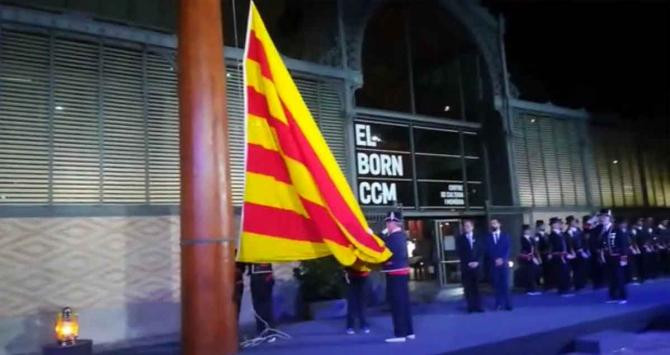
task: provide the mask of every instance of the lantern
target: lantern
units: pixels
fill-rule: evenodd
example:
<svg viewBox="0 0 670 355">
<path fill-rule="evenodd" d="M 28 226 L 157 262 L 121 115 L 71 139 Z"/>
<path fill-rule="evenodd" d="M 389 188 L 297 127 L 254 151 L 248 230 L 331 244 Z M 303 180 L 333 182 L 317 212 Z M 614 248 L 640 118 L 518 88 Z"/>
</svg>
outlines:
<svg viewBox="0 0 670 355">
<path fill-rule="evenodd" d="M 79 334 L 79 329 L 78 318 L 77 316 L 70 307 L 66 307 L 58 314 L 55 328 L 56 338 L 58 342 L 61 346 L 71 345 L 75 344 L 76 341 Z"/>
</svg>

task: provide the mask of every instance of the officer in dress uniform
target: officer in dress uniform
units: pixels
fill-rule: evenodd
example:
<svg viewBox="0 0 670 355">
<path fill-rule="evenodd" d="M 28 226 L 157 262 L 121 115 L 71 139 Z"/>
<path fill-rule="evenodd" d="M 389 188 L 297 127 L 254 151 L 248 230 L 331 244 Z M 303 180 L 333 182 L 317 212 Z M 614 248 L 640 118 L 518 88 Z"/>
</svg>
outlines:
<svg viewBox="0 0 670 355">
<path fill-rule="evenodd" d="M 235 265 L 235 301 L 237 309 L 237 318 L 239 322 L 239 317 L 240 313 L 243 294 L 244 288 L 244 282 L 243 278 L 246 267 L 246 263 L 236 262 Z"/>
<path fill-rule="evenodd" d="M 474 222 L 466 219 L 463 223 L 464 233 L 458 237 L 456 245 L 460 263 L 461 278 L 464 289 L 464 296 L 466 300 L 468 313 L 478 312 L 482 312 L 480 295 L 479 291 L 480 265 L 482 265 L 482 257 L 483 249 L 481 243 L 475 235 L 474 230 Z"/>
<path fill-rule="evenodd" d="M 586 266 L 588 262 L 588 250 L 585 236 L 583 232 L 579 227 L 579 221 L 572 216 L 568 216 L 566 219 L 567 228 L 566 232 L 569 242 L 569 247 L 572 253 L 573 258 L 570 261 L 573 274 L 574 290 L 579 291 L 583 289 L 586 285 L 587 278 L 586 275 Z"/>
<path fill-rule="evenodd" d="M 487 241 L 487 255 L 491 263 L 491 281 L 494 288 L 495 296 L 495 309 L 500 310 L 504 309 L 510 311 L 512 310 L 509 286 L 509 267 L 510 237 L 501 231 L 501 225 L 499 219 L 493 218 L 490 222 L 491 231 L 488 236 Z"/>
<path fill-rule="evenodd" d="M 400 211 L 389 211 L 385 219 L 387 234 L 384 240 L 387 248 L 391 251 L 393 255 L 383 266 L 383 271 L 386 275 L 386 282 L 388 302 L 390 303 L 394 330 L 394 337 L 385 340 L 389 343 L 397 343 L 415 339 L 412 320 L 408 281 L 410 271 L 408 262 L 407 245 L 407 236 L 403 229 L 402 216 Z"/>
<path fill-rule="evenodd" d="M 570 269 L 568 255 L 570 252 L 569 245 L 566 236 L 563 231 L 563 223 L 561 219 L 557 217 L 552 217 L 549 222 L 551 229 L 549 238 L 550 240 L 550 249 L 554 271 L 554 276 L 556 280 L 559 295 L 566 297 L 574 296 L 570 291 Z"/>
<path fill-rule="evenodd" d="M 609 298 L 608 303 L 612 303 L 627 304 L 627 299 L 625 269 L 628 263 L 629 243 L 630 236 L 627 223 L 625 219 L 621 219 L 618 224 L 617 228 L 613 230 L 605 236 L 603 247 L 607 264 L 609 288 Z"/>
<path fill-rule="evenodd" d="M 645 218 L 638 218 L 636 221 L 635 226 L 631 229 L 633 241 L 635 243 L 638 254 L 634 256 L 633 262 L 636 264 L 637 274 L 637 280 L 639 283 L 643 283 L 649 278 L 648 267 L 649 244 L 651 236 L 648 232 L 644 225 Z"/>
<path fill-rule="evenodd" d="M 604 255 L 603 246 L 606 238 L 614 229 L 611 218 L 611 211 L 607 209 L 602 209 L 598 215 L 598 223 L 592 231 L 589 240 L 589 244 L 592 256 L 591 269 L 594 290 L 603 287 L 605 277 L 606 261 Z"/>
<path fill-rule="evenodd" d="M 370 333 L 370 329 L 366 319 L 365 312 L 368 301 L 369 287 L 368 280 L 369 272 L 346 267 L 345 272 L 345 278 L 348 286 L 347 289 L 347 328 L 346 333 L 350 335 L 355 334 L 354 325 L 357 318 L 358 320 L 361 331 L 366 334 Z"/>
<path fill-rule="evenodd" d="M 545 291 L 551 290 L 555 285 L 553 278 L 553 274 L 548 234 L 546 232 L 546 227 L 543 220 L 536 220 L 536 229 L 535 238 L 537 247 L 541 257 L 542 272 L 542 283 Z"/>
<path fill-rule="evenodd" d="M 643 229 L 645 233 L 647 239 L 643 250 L 645 254 L 644 260 L 646 275 L 648 280 L 655 279 L 658 275 L 656 258 L 657 254 L 657 251 L 655 247 L 654 236 L 655 232 L 654 227 L 654 222 L 653 218 L 649 217 L 645 219 Z"/>
<path fill-rule="evenodd" d="M 521 270 L 520 274 L 524 284 L 525 288 L 527 294 L 533 296 L 542 294 L 536 289 L 537 274 L 539 274 L 540 260 L 536 242 L 530 226 L 526 224 L 522 225 L 521 247 L 520 254 L 518 259 L 521 266 Z"/>
<path fill-rule="evenodd" d="M 249 264 L 250 284 L 253 307 L 256 313 L 256 324 L 258 335 L 268 328 L 274 328 L 275 325 L 273 313 L 273 300 L 272 298 L 274 282 L 272 264 L 268 263 L 256 263 Z"/>
<path fill-rule="evenodd" d="M 665 274 L 670 274 L 670 221 L 668 218 L 664 218 L 659 225 L 657 229 L 658 240 L 659 264 L 660 273 Z"/>
</svg>

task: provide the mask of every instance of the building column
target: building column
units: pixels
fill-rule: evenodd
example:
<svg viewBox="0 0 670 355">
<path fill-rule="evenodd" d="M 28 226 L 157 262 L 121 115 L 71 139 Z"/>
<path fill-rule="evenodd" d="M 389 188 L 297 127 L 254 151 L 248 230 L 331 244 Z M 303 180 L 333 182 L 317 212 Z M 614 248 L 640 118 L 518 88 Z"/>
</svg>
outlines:
<svg viewBox="0 0 670 355">
<path fill-rule="evenodd" d="M 179 10 L 178 59 L 180 134 L 181 210 L 181 318 L 182 354 L 234 354 L 238 347 L 236 309 L 234 301 L 234 274 L 235 240 L 233 236 L 233 216 L 230 183 L 224 61 L 221 10 L 219 0 L 181 0 Z"/>
</svg>

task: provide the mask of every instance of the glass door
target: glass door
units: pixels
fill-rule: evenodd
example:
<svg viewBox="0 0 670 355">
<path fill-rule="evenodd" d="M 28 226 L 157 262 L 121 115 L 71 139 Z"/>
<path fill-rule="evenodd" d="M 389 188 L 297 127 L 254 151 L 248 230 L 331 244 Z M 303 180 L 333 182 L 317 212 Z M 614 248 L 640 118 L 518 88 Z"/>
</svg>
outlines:
<svg viewBox="0 0 670 355">
<path fill-rule="evenodd" d="M 461 221 L 456 219 L 443 219 L 434 221 L 435 235 L 435 249 L 437 253 L 437 264 L 438 268 L 437 273 L 439 285 L 443 287 L 451 283 L 457 283 L 459 280 L 459 263 L 456 248 L 456 238 L 461 232 Z"/>
</svg>

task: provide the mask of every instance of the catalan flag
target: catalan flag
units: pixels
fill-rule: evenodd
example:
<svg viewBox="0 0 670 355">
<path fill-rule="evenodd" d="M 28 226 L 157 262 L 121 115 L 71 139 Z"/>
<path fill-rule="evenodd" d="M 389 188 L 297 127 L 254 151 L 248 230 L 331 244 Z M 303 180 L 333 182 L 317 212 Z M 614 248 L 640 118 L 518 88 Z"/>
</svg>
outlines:
<svg viewBox="0 0 670 355">
<path fill-rule="evenodd" d="M 241 235 L 237 260 L 245 262 L 279 262 L 311 259 L 333 254 L 343 266 L 385 262 L 391 254 L 380 239 L 371 231 L 350 188 L 273 43 L 253 2 L 250 7 L 249 22 L 244 59 L 246 139 L 245 187 Z"/>
</svg>

